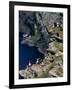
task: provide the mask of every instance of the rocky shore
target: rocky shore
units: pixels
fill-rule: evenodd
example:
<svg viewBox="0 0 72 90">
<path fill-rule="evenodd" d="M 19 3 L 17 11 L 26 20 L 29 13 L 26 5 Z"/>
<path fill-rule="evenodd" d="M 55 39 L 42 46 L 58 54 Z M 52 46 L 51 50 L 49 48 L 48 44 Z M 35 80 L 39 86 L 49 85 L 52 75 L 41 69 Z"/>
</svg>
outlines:
<svg viewBox="0 0 72 90">
<path fill-rule="evenodd" d="M 62 77 L 63 75 L 63 30 L 62 26 L 58 25 L 54 26 L 52 25 L 47 27 L 49 28 L 47 29 L 50 34 L 50 39 L 48 44 L 48 48 L 47 49 L 46 48 L 47 52 L 45 55 L 44 59 L 39 59 L 39 61 L 35 64 L 27 66 L 27 68 L 23 70 L 20 70 L 19 73 L 24 79 L 33 78 L 45 78 L 50 77 L 48 78 L 55 77 Z"/>
</svg>

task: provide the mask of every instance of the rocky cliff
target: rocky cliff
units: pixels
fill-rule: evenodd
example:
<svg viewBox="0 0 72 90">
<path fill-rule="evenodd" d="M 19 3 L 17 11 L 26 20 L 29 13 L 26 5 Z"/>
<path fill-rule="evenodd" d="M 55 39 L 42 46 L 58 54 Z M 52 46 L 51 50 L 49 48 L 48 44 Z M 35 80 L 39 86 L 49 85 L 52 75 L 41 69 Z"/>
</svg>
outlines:
<svg viewBox="0 0 72 90">
<path fill-rule="evenodd" d="M 20 70 L 19 73 L 22 77 L 26 79 L 31 78 L 44 78 L 51 77 L 49 78 L 54 77 L 62 77 L 63 75 L 63 29 L 62 25 L 58 24 L 54 25 L 53 24 L 49 26 L 48 25 L 47 30 L 48 34 L 50 34 L 50 37 L 49 38 L 45 37 L 49 40 L 48 43 L 48 47 L 46 47 L 45 59 L 44 57 L 44 59 L 40 59 L 35 63 L 37 64 L 30 65 L 29 64 L 25 70 Z"/>
<path fill-rule="evenodd" d="M 23 44 L 26 44 L 30 46 L 34 46 L 38 47 L 38 50 L 42 53 L 44 54 L 47 53 L 47 50 L 46 50 L 48 47 L 50 40 L 50 38 L 53 33 L 54 32 L 49 32 L 50 29 L 49 28 L 57 25 L 57 22 L 62 28 L 63 22 L 63 14 L 61 13 L 45 12 L 37 12 L 23 11 L 19 11 L 19 31 L 24 33 L 23 38 L 24 39 L 20 42 Z M 60 33 L 58 34 L 62 33 L 60 32 L 62 31 L 58 30 Z M 56 32 L 55 32 L 56 34 L 58 33 Z"/>
</svg>

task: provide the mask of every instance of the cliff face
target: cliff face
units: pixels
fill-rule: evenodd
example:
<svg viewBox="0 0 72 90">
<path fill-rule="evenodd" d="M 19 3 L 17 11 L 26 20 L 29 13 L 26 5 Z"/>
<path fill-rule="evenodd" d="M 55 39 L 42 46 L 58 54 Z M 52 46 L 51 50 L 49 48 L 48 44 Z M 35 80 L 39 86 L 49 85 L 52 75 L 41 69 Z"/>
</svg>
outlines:
<svg viewBox="0 0 72 90">
<path fill-rule="evenodd" d="M 50 36 L 51 36 L 49 33 L 48 28 L 49 30 L 49 27 L 58 22 L 62 27 L 63 17 L 62 13 L 58 13 L 46 12 L 33 12 L 23 11 L 19 11 L 19 28 L 20 32 L 23 32 L 24 33 L 24 37 L 21 43 L 24 44 L 26 44 L 30 46 L 34 46 L 38 47 L 38 50 L 42 53 L 44 54 L 47 53 L 46 49 L 48 48 L 48 44 L 50 40 Z"/>
<path fill-rule="evenodd" d="M 28 11 L 19 11 L 19 29 L 20 27 L 19 31 L 22 32 L 27 33 L 27 30 L 29 33 L 31 30 L 31 34 L 33 30 L 34 32 L 34 26 L 36 23 L 40 24 L 41 28 L 43 26 L 49 27 L 47 26 L 52 25 L 55 23 L 59 22 L 61 26 L 63 23 L 63 14 L 61 13 L 47 12 L 36 12 L 32 11 L 34 12 Z M 28 31 L 28 30 L 29 30 L 30 31 Z"/>
<path fill-rule="evenodd" d="M 27 66 L 28 67 L 24 70 L 20 70 L 19 73 L 22 77 L 27 79 L 28 78 L 38 78 L 55 77 L 62 77 L 63 75 L 63 14 L 61 13 L 44 12 L 24 12 L 20 11 L 19 14 L 20 12 L 20 32 L 24 32 L 23 40 L 21 42 L 22 44 L 26 44 L 30 46 L 36 46 L 40 52 L 44 54 L 45 55 L 44 59 L 41 59 L 37 60 L 36 64 L 31 65 Z"/>
<path fill-rule="evenodd" d="M 63 75 L 63 41 L 62 34 L 63 36 L 63 31 L 62 27 L 50 27 L 48 31 L 50 32 L 48 33 L 52 33 L 51 37 L 50 38 L 50 42 L 48 43 L 49 47 L 45 50 L 47 50 L 47 54 L 46 52 L 45 57 L 44 59 L 40 59 L 36 62 L 37 63 L 29 66 L 26 66 L 28 67 L 24 70 L 20 70 L 19 73 L 22 77 L 27 79 L 30 78 L 45 78 L 58 77 L 62 77 Z"/>
</svg>

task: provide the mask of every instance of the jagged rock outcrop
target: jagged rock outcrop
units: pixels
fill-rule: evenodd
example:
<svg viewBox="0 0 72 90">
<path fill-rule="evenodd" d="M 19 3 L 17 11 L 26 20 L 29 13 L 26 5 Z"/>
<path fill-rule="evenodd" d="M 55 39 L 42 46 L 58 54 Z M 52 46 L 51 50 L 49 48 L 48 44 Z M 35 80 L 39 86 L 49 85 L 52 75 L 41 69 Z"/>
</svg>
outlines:
<svg viewBox="0 0 72 90">
<path fill-rule="evenodd" d="M 39 61 L 42 61 L 36 64 L 34 64 L 28 67 L 24 70 L 20 70 L 19 73 L 21 76 L 27 79 L 28 78 L 45 78 L 50 77 L 48 78 L 55 77 L 62 77 L 63 75 L 63 28 L 59 26 L 60 27 L 55 26 L 55 27 L 50 26 L 48 30 L 49 33 L 51 34 L 49 43 L 48 44 L 48 48 L 46 49 L 47 53 L 45 53 L 45 58 Z"/>
<path fill-rule="evenodd" d="M 48 52 L 47 51 L 46 48 L 47 50 L 49 43 L 51 34 L 50 36 L 49 32 L 51 32 L 53 35 L 53 33 L 58 34 L 56 35 L 60 37 L 53 36 L 54 37 L 58 40 L 61 40 L 62 42 L 62 38 L 61 34 L 62 36 L 62 31 L 60 27 L 60 31 L 58 27 L 57 27 L 53 29 L 53 27 L 51 30 L 50 26 L 51 28 L 53 24 L 58 22 L 62 27 L 63 21 L 63 14 L 61 13 L 45 12 L 35 12 L 23 11 L 19 11 L 19 31 L 24 33 L 24 35 L 22 36 L 24 36 L 22 41 L 21 42 L 22 44 L 26 44 L 30 46 L 34 46 L 38 47 L 38 49 L 40 52 L 44 54 Z M 53 30 L 53 32 L 50 31 Z M 59 30 L 56 30 L 57 29 Z"/>
</svg>

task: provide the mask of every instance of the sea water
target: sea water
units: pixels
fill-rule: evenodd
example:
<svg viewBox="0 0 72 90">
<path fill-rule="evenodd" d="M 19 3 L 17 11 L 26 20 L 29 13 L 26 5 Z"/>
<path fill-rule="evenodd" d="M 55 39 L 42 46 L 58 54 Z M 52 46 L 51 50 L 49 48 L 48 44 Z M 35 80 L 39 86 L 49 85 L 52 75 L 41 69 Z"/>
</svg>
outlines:
<svg viewBox="0 0 72 90">
<path fill-rule="evenodd" d="M 36 60 L 39 58 L 44 58 L 44 55 L 38 51 L 37 47 L 32 46 L 34 47 L 32 47 L 28 45 L 24 44 L 21 44 L 21 42 L 23 39 L 23 33 L 21 32 L 19 32 L 19 70 L 25 69 L 29 62 L 32 64 L 36 63 Z"/>
</svg>

